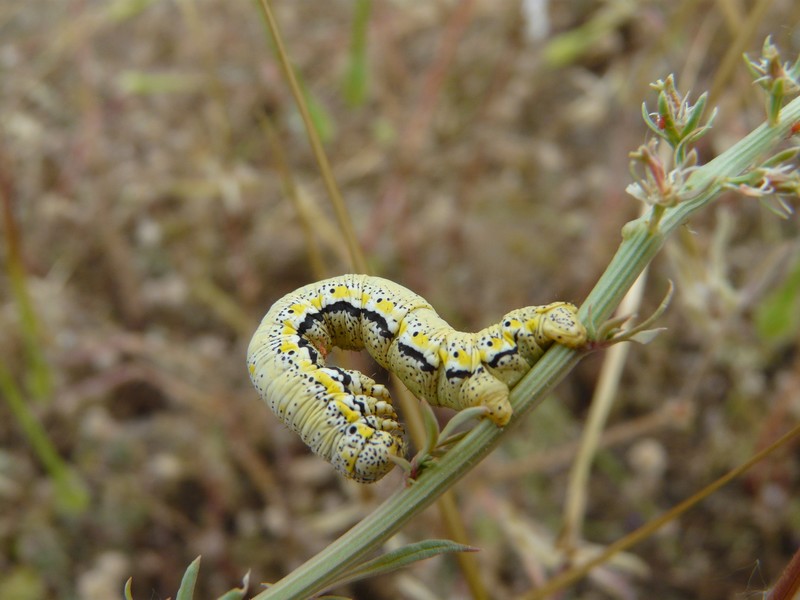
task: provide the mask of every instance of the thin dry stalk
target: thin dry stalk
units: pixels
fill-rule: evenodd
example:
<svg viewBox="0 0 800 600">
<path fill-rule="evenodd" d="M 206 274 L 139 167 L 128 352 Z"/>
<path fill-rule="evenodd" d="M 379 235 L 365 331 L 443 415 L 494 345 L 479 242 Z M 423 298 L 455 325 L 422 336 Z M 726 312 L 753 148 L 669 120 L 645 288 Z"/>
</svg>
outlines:
<svg viewBox="0 0 800 600">
<path fill-rule="evenodd" d="M 564 524 L 559 543 L 568 552 L 576 547 L 582 535 L 582 530 L 586 512 L 588 483 L 591 465 L 598 450 L 603 430 L 615 398 L 626 359 L 630 349 L 630 344 L 616 344 L 607 353 L 601 371 L 597 387 L 592 401 L 587 424 L 584 430 L 578 455 L 570 472 L 564 512 Z M 618 315 L 630 315 L 637 312 L 642 300 L 648 270 L 644 270 L 624 298 L 617 312 Z"/>
</svg>

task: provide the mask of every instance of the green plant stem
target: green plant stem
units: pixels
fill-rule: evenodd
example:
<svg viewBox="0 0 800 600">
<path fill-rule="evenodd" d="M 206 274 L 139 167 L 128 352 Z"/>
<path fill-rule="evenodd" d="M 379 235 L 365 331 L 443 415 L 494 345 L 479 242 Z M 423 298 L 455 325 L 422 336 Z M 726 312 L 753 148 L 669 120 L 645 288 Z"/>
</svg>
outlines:
<svg viewBox="0 0 800 600">
<path fill-rule="evenodd" d="M 5 155 L 0 154 L 0 212 L 5 230 L 6 272 L 19 319 L 19 328 L 24 346 L 27 363 L 27 374 L 25 383 L 32 397 L 39 401 L 50 401 L 52 392 L 52 376 L 42 348 L 41 326 L 28 288 L 28 280 L 23 258 L 22 234 L 14 212 L 15 193 L 11 175 L 11 168 Z"/>
<path fill-rule="evenodd" d="M 44 466 L 54 483 L 58 494 L 57 499 L 61 506 L 69 512 L 77 514 L 86 509 L 89 499 L 88 490 L 82 480 L 61 457 L 41 424 L 34 415 L 8 370 L 0 363 L 0 397 L 4 398 L 16 420 L 29 442 L 36 456 Z"/>
<path fill-rule="evenodd" d="M 359 107 L 364 104 L 367 97 L 368 79 L 368 57 L 367 46 L 369 18 L 372 8 L 372 0 L 357 0 L 354 5 L 354 11 L 351 29 L 350 47 L 348 57 L 349 62 L 344 85 L 344 91 L 345 99 L 351 107 Z"/>
<path fill-rule="evenodd" d="M 338 578 L 339 574 L 377 547 L 480 462 L 553 388 L 580 360 L 581 352 L 554 345 L 511 392 L 514 414 L 508 427 L 501 429 L 486 421 L 479 424 L 417 481 L 391 496 L 370 515 L 317 555 L 254 598 L 258 600 L 277 599 L 303 599 L 323 590 Z M 657 231 L 651 232 L 647 225 L 647 215 L 625 226 L 623 241 L 606 269 L 580 309 L 579 315 L 583 321 L 596 327 L 608 318 L 640 274 L 662 247 L 667 236 L 686 221 L 691 215 L 708 204 L 719 195 L 724 178 L 738 175 L 755 164 L 789 135 L 792 124 L 800 120 L 800 99 L 796 99 L 783 109 L 779 123 L 775 127 L 761 126 L 718 157 L 697 170 L 688 182 L 698 193 L 697 197 L 668 210 L 661 220 Z"/>
</svg>

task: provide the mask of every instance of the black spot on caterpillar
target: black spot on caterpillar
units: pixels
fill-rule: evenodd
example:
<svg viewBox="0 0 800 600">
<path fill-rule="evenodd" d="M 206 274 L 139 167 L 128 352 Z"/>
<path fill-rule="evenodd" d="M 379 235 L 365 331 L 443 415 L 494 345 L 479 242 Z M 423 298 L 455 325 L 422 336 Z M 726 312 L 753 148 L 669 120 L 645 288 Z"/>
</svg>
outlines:
<svg viewBox="0 0 800 600">
<path fill-rule="evenodd" d="M 508 388 L 518 382 L 553 342 L 576 348 L 586 343 L 586 330 L 577 318 L 575 305 L 562 302 L 513 310 L 499 323 L 474 334 L 454 331 L 424 299 L 409 290 L 384 278 L 350 274 L 307 285 L 277 301 L 266 314 L 250 342 L 247 360 L 250 378 L 261 396 L 284 423 L 300 435 L 316 454 L 328 459 L 343 475 L 361 482 L 375 482 L 384 476 L 394 465 L 389 456 L 403 456 L 406 449 L 403 427 L 398 421 L 387 389 L 362 373 L 326 366 L 324 358 L 333 346 L 348 349 L 366 349 L 379 364 L 395 373 L 416 396 L 425 398 L 430 404 L 458 410 L 473 406 L 487 406 L 489 418 L 500 427 L 508 423 L 512 413 Z"/>
</svg>

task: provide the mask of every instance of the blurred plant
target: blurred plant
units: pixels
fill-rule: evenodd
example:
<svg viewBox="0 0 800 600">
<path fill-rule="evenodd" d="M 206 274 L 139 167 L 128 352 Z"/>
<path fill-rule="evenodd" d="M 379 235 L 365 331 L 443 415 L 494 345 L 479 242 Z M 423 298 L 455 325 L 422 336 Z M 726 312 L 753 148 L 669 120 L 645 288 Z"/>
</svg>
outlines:
<svg viewBox="0 0 800 600">
<path fill-rule="evenodd" d="M 0 155 L 0 202 L 2 202 L 2 220 L 5 232 L 6 271 L 19 320 L 19 332 L 23 342 L 27 376 L 25 384 L 32 397 L 38 401 L 49 400 L 52 392 L 52 375 L 42 349 L 41 325 L 29 292 L 28 279 L 23 257 L 22 236 L 15 215 L 14 197 L 15 193 L 4 155 Z"/>
<path fill-rule="evenodd" d="M 783 600 L 796 599 L 800 593 L 800 548 L 795 553 L 790 561 L 787 565 L 778 581 L 764 596 L 764 600 Z"/>
<path fill-rule="evenodd" d="M 757 331 L 762 338 L 777 344 L 784 343 L 796 335 L 800 327 L 800 254 L 795 257 L 795 266 L 783 282 L 757 306 L 755 321 Z"/>
<path fill-rule="evenodd" d="M 23 433 L 27 438 L 35 455 L 47 471 L 54 483 L 56 492 L 55 499 L 59 506 L 68 512 L 75 513 L 83 511 L 87 507 L 89 498 L 85 484 L 60 455 L 31 408 L 31 401 L 50 402 L 52 395 L 52 376 L 42 349 L 41 325 L 33 302 L 29 293 L 27 275 L 23 260 L 22 239 L 15 217 L 13 203 L 14 190 L 5 169 L 4 156 L 0 155 L 0 196 L 6 244 L 6 274 L 10 282 L 16 309 L 19 319 L 19 333 L 24 343 L 23 370 L 26 374 L 23 386 L 19 385 L 6 365 L 0 361 L 0 395 L 4 398 Z"/>
<path fill-rule="evenodd" d="M 547 65 L 552 68 L 562 68 L 579 60 L 587 55 L 605 39 L 611 36 L 615 30 L 635 15 L 636 3 L 628 0 L 615 0 L 603 4 L 592 17 L 580 26 L 552 37 L 543 48 L 542 58 Z"/>
<path fill-rule="evenodd" d="M 767 92 L 766 107 L 768 122 L 772 127 L 778 123 L 780 111 L 786 98 L 794 96 L 800 93 L 800 56 L 791 67 L 788 62 L 783 63 L 778 49 L 769 36 L 765 39 L 760 57 L 752 59 L 745 55 L 745 61 L 747 66 L 754 78 L 754 82 Z"/>
<path fill-rule="evenodd" d="M 326 128 L 321 126 L 305 89 L 290 62 L 276 21 L 267 0 L 260 0 L 261 14 L 265 22 L 268 38 L 271 42 L 301 115 L 310 144 L 335 211 L 338 223 L 347 242 L 349 254 L 354 270 L 361 273 L 368 273 L 368 267 L 363 252 L 358 243 L 346 205 L 336 184 L 333 173 L 323 147 L 323 142 L 326 138 Z"/>
<path fill-rule="evenodd" d="M 343 84 L 343 91 L 345 99 L 350 106 L 354 108 L 360 107 L 366 101 L 368 88 L 368 67 L 367 40 L 368 26 L 372 5 L 372 0 L 357 0 L 354 5 L 350 47 L 346 72 Z"/>
<path fill-rule="evenodd" d="M 194 597 L 194 591 L 200 567 L 201 557 L 197 557 L 189 566 L 183 575 L 180 586 L 175 596 L 175 600 L 192 600 Z M 233 588 L 217 598 L 217 600 L 243 600 L 247 593 L 249 585 L 249 572 L 243 578 L 241 588 Z M 124 596 L 125 600 L 133 600 L 132 583 L 132 579 L 128 579 L 125 585 L 124 592 Z"/>
</svg>

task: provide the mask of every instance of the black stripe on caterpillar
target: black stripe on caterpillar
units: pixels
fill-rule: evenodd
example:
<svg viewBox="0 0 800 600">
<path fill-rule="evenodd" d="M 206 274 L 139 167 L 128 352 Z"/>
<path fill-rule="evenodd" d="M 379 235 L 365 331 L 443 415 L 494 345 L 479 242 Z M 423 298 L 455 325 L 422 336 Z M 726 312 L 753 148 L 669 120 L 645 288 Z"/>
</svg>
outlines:
<svg viewBox="0 0 800 600">
<path fill-rule="evenodd" d="M 403 428 L 398 420 L 387 389 L 362 373 L 325 365 L 325 356 L 335 346 L 345 349 L 365 349 L 381 365 L 395 373 L 414 395 L 425 398 L 430 404 L 460 410 L 471 406 L 487 406 L 487 417 L 499 426 L 507 424 L 512 414 L 508 388 L 518 382 L 553 342 L 576 348 L 586 343 L 586 330 L 577 318 L 576 306 L 563 302 L 517 309 L 504 316 L 501 322 L 476 333 L 459 332 L 450 327 L 422 297 L 391 281 L 377 277 L 349 274 L 307 285 L 277 300 L 263 319 L 249 345 L 247 361 L 251 380 L 263 399 L 284 423 L 293 429 L 314 452 L 330 461 L 341 474 L 361 482 L 376 482 L 395 466 L 389 456 L 404 456 L 406 448 Z"/>
</svg>

